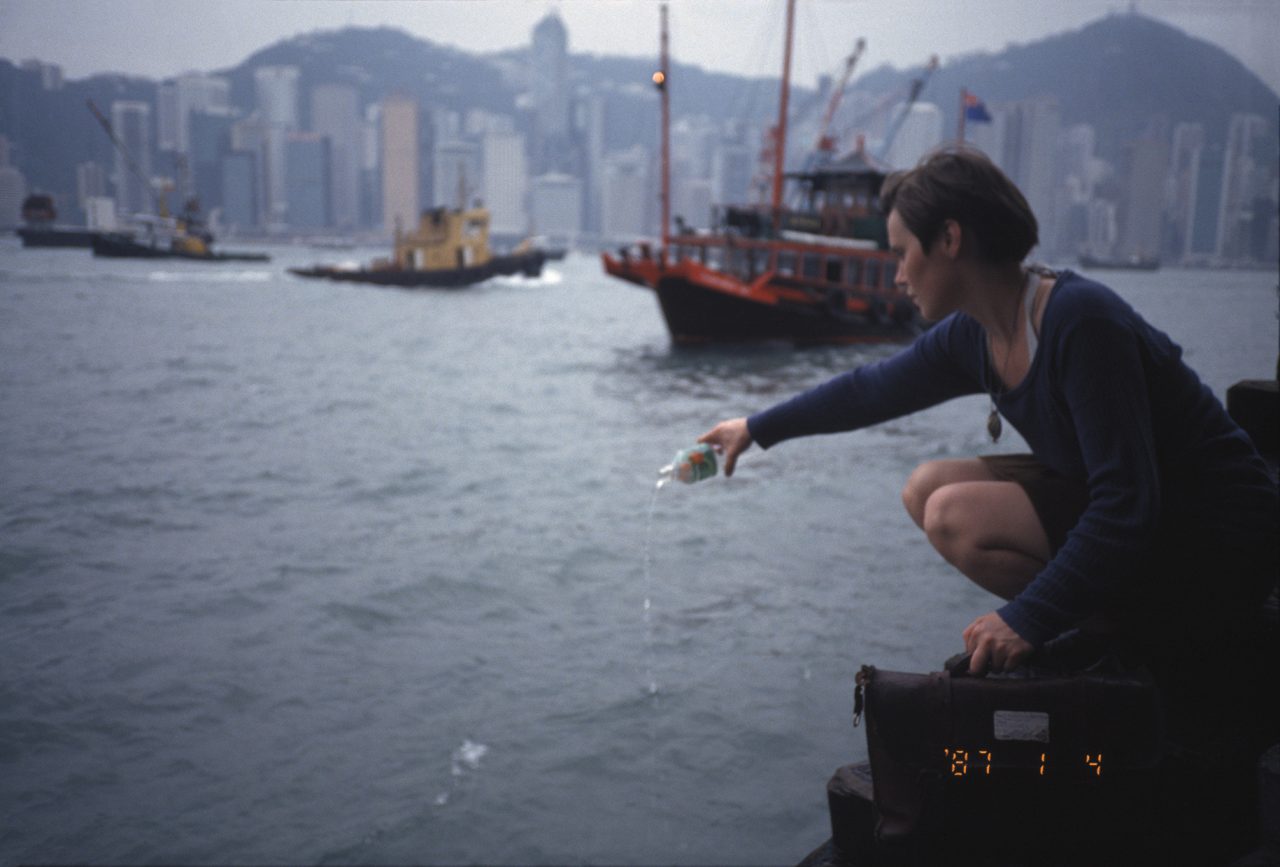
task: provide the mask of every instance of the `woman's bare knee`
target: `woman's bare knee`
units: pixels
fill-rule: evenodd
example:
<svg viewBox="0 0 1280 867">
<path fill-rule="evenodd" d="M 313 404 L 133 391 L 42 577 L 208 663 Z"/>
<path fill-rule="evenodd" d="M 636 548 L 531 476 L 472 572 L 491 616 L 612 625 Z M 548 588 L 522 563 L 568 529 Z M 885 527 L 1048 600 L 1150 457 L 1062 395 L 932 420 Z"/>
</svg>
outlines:
<svg viewBox="0 0 1280 867">
<path fill-rule="evenodd" d="M 985 464 L 980 459 L 948 459 L 922 463 L 913 470 L 903 488 L 902 497 L 904 507 L 917 526 L 924 530 L 926 509 L 928 502 L 935 492 L 948 485 L 963 481 L 985 481 L 993 478 Z"/>
<path fill-rule="evenodd" d="M 971 543 L 968 525 L 969 508 L 962 490 L 952 485 L 945 485 L 933 491 L 926 501 L 920 524 L 930 542 L 947 560 L 955 565 L 965 546 Z"/>
<path fill-rule="evenodd" d="M 1004 598 L 1011 598 L 1029 582 L 1049 558 L 1048 541 L 1026 494 L 1016 484 L 1003 482 L 973 484 L 957 483 L 941 487 L 930 496 L 926 505 L 923 528 L 929 541 L 944 559 L 980 586 Z"/>
</svg>

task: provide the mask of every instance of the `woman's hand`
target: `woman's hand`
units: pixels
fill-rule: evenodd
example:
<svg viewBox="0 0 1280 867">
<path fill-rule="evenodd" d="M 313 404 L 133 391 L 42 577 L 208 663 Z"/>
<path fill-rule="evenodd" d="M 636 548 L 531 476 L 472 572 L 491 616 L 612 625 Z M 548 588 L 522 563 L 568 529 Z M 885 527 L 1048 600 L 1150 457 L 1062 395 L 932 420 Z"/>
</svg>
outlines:
<svg viewBox="0 0 1280 867">
<path fill-rule="evenodd" d="M 725 477 L 732 476 L 738 455 L 750 447 L 753 442 L 745 417 L 721 422 L 698 438 L 697 442 L 710 444 L 722 457 L 723 472 Z"/>
<path fill-rule="evenodd" d="M 1015 668 L 1034 650 L 1034 646 L 1022 638 L 994 611 L 976 619 L 963 631 L 963 636 L 966 652 L 970 654 L 970 673 L 979 674 L 989 669 L 994 672 L 1010 671 Z"/>
</svg>

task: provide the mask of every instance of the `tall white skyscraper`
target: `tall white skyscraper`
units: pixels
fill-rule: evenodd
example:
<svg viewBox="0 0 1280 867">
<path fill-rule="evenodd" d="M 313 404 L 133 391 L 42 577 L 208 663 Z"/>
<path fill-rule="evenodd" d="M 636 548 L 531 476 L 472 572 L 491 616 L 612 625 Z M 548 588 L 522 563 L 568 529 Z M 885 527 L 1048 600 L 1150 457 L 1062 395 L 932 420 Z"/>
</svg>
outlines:
<svg viewBox="0 0 1280 867">
<path fill-rule="evenodd" d="M 896 168 L 909 168 L 915 165 L 922 156 L 943 142 L 943 114 L 936 104 L 917 102 L 906 109 L 907 113 L 903 118 L 887 155 L 887 163 Z M 903 110 L 901 106 L 897 111 L 900 117 Z"/>
<path fill-rule="evenodd" d="M 756 165 L 756 156 L 750 148 L 743 144 L 730 142 L 723 144 L 716 148 L 712 156 L 711 173 L 711 191 L 713 203 L 722 205 L 746 203 L 749 199 L 751 190 L 751 181 Z M 703 219 L 689 215 L 685 215 L 692 225 L 703 225 Z"/>
<path fill-rule="evenodd" d="M 8 165 L 0 165 L 0 230 L 6 230 L 18 227 L 21 222 L 21 209 L 22 203 L 27 194 L 26 182 L 23 173 L 15 167 Z"/>
<path fill-rule="evenodd" d="M 528 193 L 528 173 L 525 152 L 525 137 L 520 133 L 489 131 L 482 140 L 483 175 L 482 197 L 491 214 L 491 231 L 496 234 L 523 235 L 528 230 L 528 221 L 526 201 Z"/>
<path fill-rule="evenodd" d="M 434 149 L 432 170 L 433 174 L 434 205 L 438 207 L 463 208 L 470 206 L 477 196 L 480 186 L 480 149 L 472 142 L 454 139 L 438 142 Z"/>
<path fill-rule="evenodd" d="M 189 73 L 178 77 L 173 85 L 174 113 L 173 141 L 175 150 L 184 153 L 191 153 L 190 133 L 190 116 L 196 112 L 220 115 L 227 115 L 230 111 L 230 82 L 224 78 L 194 73 Z"/>
<path fill-rule="evenodd" d="M 341 228 L 355 227 L 359 220 L 360 187 L 363 135 L 357 92 L 353 86 L 344 84 L 328 84 L 315 87 L 311 94 L 311 126 L 313 131 L 328 138 L 330 142 L 330 187 L 332 195 L 331 211 L 332 225 Z"/>
<path fill-rule="evenodd" d="M 655 187 L 651 180 L 650 169 L 651 157 L 644 147 L 637 145 L 628 150 L 609 155 L 605 160 L 602 184 L 602 205 L 601 234 L 608 243 L 630 243 L 640 237 L 652 234 L 656 219 Z"/>
<path fill-rule="evenodd" d="M 558 15 L 553 12 L 536 24 L 532 35 L 530 79 L 533 107 L 533 171 L 543 173 L 567 167 L 568 143 L 570 128 L 570 97 L 568 81 L 567 30 Z"/>
<path fill-rule="evenodd" d="M 1264 197 L 1267 177 L 1264 171 L 1263 146 L 1268 130 L 1268 121 L 1260 115 L 1239 113 L 1231 115 L 1223 166 L 1219 209 L 1216 253 L 1219 258 L 1233 260 L 1248 258 L 1250 254 L 1250 230 L 1255 215 L 1253 211 L 1256 200 Z"/>
<path fill-rule="evenodd" d="M 1165 226 L 1165 251 L 1178 259 L 1189 257 L 1192 252 L 1191 244 L 1197 203 L 1201 157 L 1205 145 L 1204 126 L 1198 123 L 1179 123 L 1174 128 L 1171 158 L 1166 186 L 1166 199 L 1164 204 Z"/>
<path fill-rule="evenodd" d="M 285 168 L 288 134 L 298 129 L 298 89 L 299 69 L 291 66 L 272 66 L 255 69 L 254 74 L 257 108 L 267 128 L 266 166 L 267 210 L 269 225 L 282 223 L 287 215 L 286 176 Z"/>
<path fill-rule="evenodd" d="M 150 185 L 152 166 L 150 123 L 151 125 L 151 109 L 149 104 L 138 101 L 114 101 L 111 106 L 111 122 L 114 135 L 124 148 L 116 148 L 114 177 L 118 212 L 125 216 L 137 213 L 152 213 L 154 209 Z"/>
<path fill-rule="evenodd" d="M 582 229 L 582 182 L 565 174 L 552 173 L 535 178 L 532 183 L 531 194 L 531 215 L 533 232 L 563 243 L 574 243 Z"/>
<path fill-rule="evenodd" d="M 384 99 L 381 105 L 382 183 L 383 225 L 388 234 L 397 231 L 412 231 L 417 225 L 422 203 L 419 197 L 421 164 L 420 166 L 420 109 L 415 98 L 396 95 Z"/>
<path fill-rule="evenodd" d="M 1056 236 L 1056 185 L 1061 123 L 1057 101 L 1050 99 L 1032 99 L 1003 106 L 1005 136 L 1001 167 L 1023 193 L 1040 224 L 1039 234 L 1042 245 L 1049 245 Z"/>
</svg>

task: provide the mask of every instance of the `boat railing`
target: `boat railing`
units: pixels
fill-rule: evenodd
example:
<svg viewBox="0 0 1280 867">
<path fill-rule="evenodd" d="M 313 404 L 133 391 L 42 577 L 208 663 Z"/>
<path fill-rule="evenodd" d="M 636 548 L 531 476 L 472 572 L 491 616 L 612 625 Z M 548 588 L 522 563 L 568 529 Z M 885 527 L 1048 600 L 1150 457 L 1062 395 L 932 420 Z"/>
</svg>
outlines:
<svg viewBox="0 0 1280 867">
<path fill-rule="evenodd" d="M 688 261 L 731 275 L 748 284 L 769 272 L 784 280 L 830 288 L 895 296 L 900 293 L 895 284 L 897 263 L 888 253 L 865 241 L 824 237 L 815 239 L 827 249 L 813 250 L 815 240 L 807 237 L 785 237 L 778 239 L 749 239 L 718 235 L 686 234 L 673 237 L 670 258 L 671 264 Z"/>
</svg>

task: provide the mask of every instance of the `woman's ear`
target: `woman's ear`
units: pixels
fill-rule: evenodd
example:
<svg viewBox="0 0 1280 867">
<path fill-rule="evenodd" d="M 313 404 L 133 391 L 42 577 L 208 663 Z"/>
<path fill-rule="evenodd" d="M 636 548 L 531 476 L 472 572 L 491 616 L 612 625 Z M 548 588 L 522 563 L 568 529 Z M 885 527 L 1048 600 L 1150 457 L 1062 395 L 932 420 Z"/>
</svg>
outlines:
<svg viewBox="0 0 1280 867">
<path fill-rule="evenodd" d="M 961 225 L 955 219 L 948 219 L 943 222 L 942 230 L 939 235 L 939 242 L 942 249 L 947 256 L 953 260 L 959 258 L 962 245 L 962 239 L 963 233 Z"/>
</svg>

